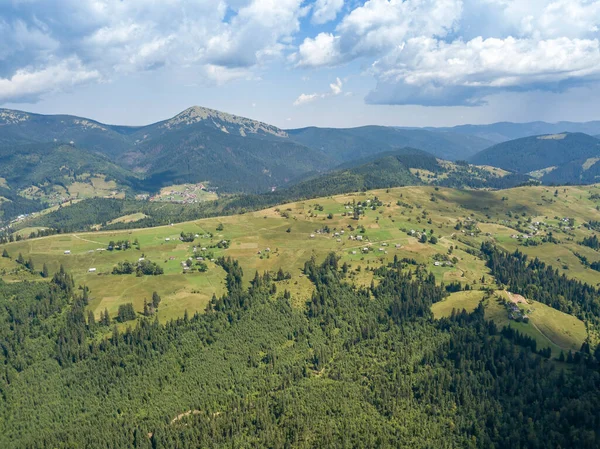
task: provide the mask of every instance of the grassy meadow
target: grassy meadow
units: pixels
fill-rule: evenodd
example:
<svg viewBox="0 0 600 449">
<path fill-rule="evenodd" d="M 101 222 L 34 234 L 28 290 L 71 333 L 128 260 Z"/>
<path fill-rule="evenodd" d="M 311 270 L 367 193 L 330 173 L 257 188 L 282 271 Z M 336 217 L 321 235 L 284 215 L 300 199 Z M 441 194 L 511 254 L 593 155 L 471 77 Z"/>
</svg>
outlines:
<svg viewBox="0 0 600 449">
<path fill-rule="evenodd" d="M 4 280 L 42 279 L 19 268 L 14 260 L 20 252 L 26 260 L 32 258 L 37 271 L 46 263 L 51 274 L 62 265 L 74 275 L 76 282 L 91 289 L 90 307 L 97 316 L 106 308 L 113 316 L 120 304 L 132 301 L 137 312 L 142 310 L 144 301 L 156 290 L 163 299 L 158 314 L 161 321 L 202 310 L 213 294 L 219 295 L 224 292 L 225 271 L 208 260 L 208 271 L 184 273 L 181 263 L 191 256 L 210 258 L 229 256 L 240 261 L 248 283 L 256 271 L 289 271 L 293 278 L 280 282 L 279 289 L 290 289 L 295 304 L 301 307 L 311 294 L 312 284 L 300 273 L 304 262 L 312 256 L 320 259 L 333 250 L 351 266 L 351 279 L 358 284 L 370 284 L 373 275 L 368 269 L 392 261 L 394 257 L 413 259 L 426 264 L 440 282 L 467 282 L 476 290 L 483 286 L 496 288 L 495 282 L 482 260 L 468 253 L 468 249 L 478 249 L 483 241 L 492 241 L 510 252 L 517 249 L 543 260 L 571 277 L 594 284 L 600 283 L 600 273 L 584 267 L 575 253 L 586 255 L 590 261 L 600 260 L 600 253 L 576 243 L 593 232 L 581 225 L 600 216 L 596 208 L 600 201 L 591 199 L 591 194 L 600 192 L 600 186 L 570 187 L 525 187 L 499 191 L 476 191 L 426 187 L 408 187 L 349 194 L 292 203 L 242 215 L 206 219 L 153 228 L 119 231 L 101 231 L 28 239 L 4 245 L 12 259 L 0 258 L 0 271 Z M 579 323 L 571 329 L 547 324 L 552 319 L 558 323 L 567 318 L 554 316 L 538 304 L 531 320 L 553 342 L 566 348 L 576 344 L 583 335 Z M 142 257 L 158 264 L 165 270 L 160 276 L 111 275 L 113 267 L 121 261 L 136 262 Z M 435 314 L 443 314 L 455 308 L 475 308 L 482 293 L 474 291 L 453 295 L 434 309 Z M 537 246 L 523 246 L 523 241 L 511 237 L 536 222 L 541 222 L 536 239 L 551 232 L 561 243 L 541 243 Z M 138 240 L 140 249 L 106 251 L 110 241 Z M 353 219 L 351 203 L 368 202 L 359 220 Z M 419 242 L 419 233 L 431 234 L 431 230 L 438 240 L 436 244 Z M 179 241 L 180 232 L 199 235 L 192 244 Z M 572 229 L 564 230 L 564 218 L 574 219 Z M 228 248 L 211 248 L 224 239 L 230 242 Z M 122 221 L 134 221 L 143 217 L 127 215 Z M 370 209 L 376 198 L 382 202 L 381 207 Z M 573 339 L 560 340 L 570 331 Z M 434 263 L 455 258 L 453 263 Z M 350 238 L 361 235 L 362 241 Z"/>
</svg>

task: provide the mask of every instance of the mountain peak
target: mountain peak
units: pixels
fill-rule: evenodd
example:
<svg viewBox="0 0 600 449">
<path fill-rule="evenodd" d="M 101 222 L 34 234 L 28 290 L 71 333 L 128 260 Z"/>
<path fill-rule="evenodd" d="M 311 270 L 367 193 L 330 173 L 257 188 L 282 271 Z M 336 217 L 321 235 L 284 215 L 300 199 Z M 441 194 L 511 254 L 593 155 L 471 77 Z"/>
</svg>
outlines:
<svg viewBox="0 0 600 449">
<path fill-rule="evenodd" d="M 21 111 L 12 110 L 8 109 L 0 109 L 0 125 L 16 124 L 22 122 L 29 120 L 30 116 L 29 114 Z"/>
<path fill-rule="evenodd" d="M 199 106 L 193 106 L 178 114 L 171 119 L 164 122 L 161 127 L 169 129 L 177 128 L 188 125 L 204 122 L 217 128 L 226 133 L 238 133 L 245 137 L 248 133 L 255 134 L 270 134 L 279 137 L 288 137 L 286 132 L 274 126 L 261 122 L 212 109 Z"/>
</svg>

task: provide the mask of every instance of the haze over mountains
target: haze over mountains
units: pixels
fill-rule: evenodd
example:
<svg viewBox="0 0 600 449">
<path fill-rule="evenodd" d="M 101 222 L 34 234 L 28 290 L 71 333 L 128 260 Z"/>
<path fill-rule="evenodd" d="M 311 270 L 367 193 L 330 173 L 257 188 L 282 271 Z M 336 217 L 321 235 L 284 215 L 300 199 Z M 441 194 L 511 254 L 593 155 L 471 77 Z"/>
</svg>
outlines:
<svg viewBox="0 0 600 449">
<path fill-rule="evenodd" d="M 206 182 L 220 193 L 262 193 L 277 188 L 289 188 L 299 183 L 305 187 L 338 183 L 352 189 L 425 182 L 462 187 L 505 187 L 526 181 L 532 176 L 544 183 L 591 183 L 600 180 L 600 141 L 590 135 L 600 133 L 600 122 L 576 123 L 499 123 L 487 125 L 466 125 L 450 128 L 411 128 L 372 126 L 343 129 L 313 127 L 285 130 L 265 123 L 202 107 L 194 106 L 167 120 L 145 126 L 134 127 L 103 124 L 90 119 L 67 115 L 42 115 L 0 108 L 0 178 L 4 192 L 0 210 L 21 203 L 26 210 L 35 209 L 34 203 L 23 203 L 25 199 L 55 204 L 65 199 L 89 196 L 121 196 L 155 192 L 162 187 L 176 184 Z M 432 163 L 436 158 L 450 161 L 469 160 L 472 164 L 498 167 L 514 174 L 500 181 L 498 173 L 459 165 Z M 398 159 L 399 151 L 405 148 L 415 157 Z M 430 166 L 426 178 L 414 171 L 424 169 L 424 164 Z M 552 133 L 550 137 L 538 136 Z"/>
</svg>

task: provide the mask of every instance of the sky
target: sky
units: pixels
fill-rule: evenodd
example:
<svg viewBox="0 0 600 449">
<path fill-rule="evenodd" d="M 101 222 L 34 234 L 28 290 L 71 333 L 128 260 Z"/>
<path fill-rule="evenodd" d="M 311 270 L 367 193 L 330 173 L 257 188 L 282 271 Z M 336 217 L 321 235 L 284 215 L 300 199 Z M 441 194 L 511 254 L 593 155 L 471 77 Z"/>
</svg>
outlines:
<svg viewBox="0 0 600 449">
<path fill-rule="evenodd" d="M 348 127 L 369 124 L 401 126 L 449 126 L 466 123 L 490 123 L 500 121 L 588 121 L 600 118 L 600 0 L 87 0 L 0 0 L 0 107 L 43 113 L 69 113 L 113 124 L 142 125 L 168 118 L 195 104 L 261 120 L 286 129 L 310 126 Z"/>
</svg>

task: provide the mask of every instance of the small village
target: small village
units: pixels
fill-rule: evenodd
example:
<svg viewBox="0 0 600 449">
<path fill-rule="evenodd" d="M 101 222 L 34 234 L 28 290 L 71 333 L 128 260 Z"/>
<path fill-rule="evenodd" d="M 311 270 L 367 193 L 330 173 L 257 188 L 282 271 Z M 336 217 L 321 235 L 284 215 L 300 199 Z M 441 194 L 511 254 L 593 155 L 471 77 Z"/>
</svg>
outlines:
<svg viewBox="0 0 600 449">
<path fill-rule="evenodd" d="M 198 183 L 196 184 L 186 184 L 171 186 L 161 189 L 159 193 L 151 196 L 147 195 L 140 196 L 140 199 L 148 200 L 152 202 L 170 202 L 180 204 L 192 204 L 216 199 L 217 197 L 216 188 L 209 188 L 206 183 Z"/>
</svg>

